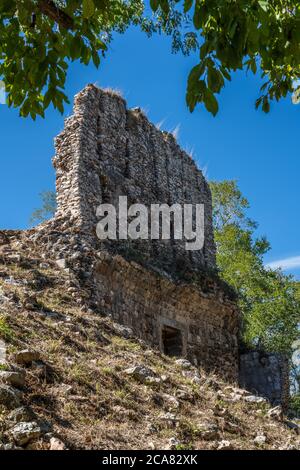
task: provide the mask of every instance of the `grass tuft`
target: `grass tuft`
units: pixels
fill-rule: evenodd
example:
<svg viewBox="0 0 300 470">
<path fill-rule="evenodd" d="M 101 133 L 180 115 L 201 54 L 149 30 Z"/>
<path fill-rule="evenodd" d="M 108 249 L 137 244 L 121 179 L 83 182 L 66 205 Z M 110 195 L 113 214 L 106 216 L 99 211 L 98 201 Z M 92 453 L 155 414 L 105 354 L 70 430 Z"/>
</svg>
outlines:
<svg viewBox="0 0 300 470">
<path fill-rule="evenodd" d="M 1 338 L 7 341 L 12 341 L 14 336 L 13 332 L 9 325 L 5 316 L 4 315 L 0 315 L 0 338 Z"/>
</svg>

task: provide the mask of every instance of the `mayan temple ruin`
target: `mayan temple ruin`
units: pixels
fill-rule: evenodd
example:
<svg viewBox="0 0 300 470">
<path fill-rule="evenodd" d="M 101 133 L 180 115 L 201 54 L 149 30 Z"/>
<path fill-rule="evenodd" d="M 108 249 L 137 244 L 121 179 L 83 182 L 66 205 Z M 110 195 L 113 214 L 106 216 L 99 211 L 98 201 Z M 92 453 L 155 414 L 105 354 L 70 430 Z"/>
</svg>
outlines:
<svg viewBox="0 0 300 470">
<path fill-rule="evenodd" d="M 56 138 L 56 154 L 54 161 L 57 177 L 57 193 L 58 207 L 55 222 L 62 232 L 51 248 L 66 267 L 72 270 L 75 277 L 85 288 L 86 296 L 92 304 L 122 324 L 131 327 L 140 338 L 167 353 L 188 357 L 194 364 L 217 370 L 228 377 L 236 379 L 238 372 L 238 314 L 233 293 L 217 278 L 212 221 L 211 195 L 207 182 L 191 158 L 178 145 L 173 135 L 161 131 L 151 124 L 140 109 L 128 110 L 123 98 L 114 92 L 101 90 L 92 85 L 87 87 L 75 97 L 74 115 L 66 120 L 64 131 Z M 97 207 L 102 203 L 118 204 L 119 195 L 128 197 L 129 204 L 142 203 L 148 206 L 152 203 L 201 203 L 205 205 L 205 243 L 203 249 L 198 251 L 186 251 L 181 240 L 137 240 L 101 241 L 96 237 Z"/>
</svg>

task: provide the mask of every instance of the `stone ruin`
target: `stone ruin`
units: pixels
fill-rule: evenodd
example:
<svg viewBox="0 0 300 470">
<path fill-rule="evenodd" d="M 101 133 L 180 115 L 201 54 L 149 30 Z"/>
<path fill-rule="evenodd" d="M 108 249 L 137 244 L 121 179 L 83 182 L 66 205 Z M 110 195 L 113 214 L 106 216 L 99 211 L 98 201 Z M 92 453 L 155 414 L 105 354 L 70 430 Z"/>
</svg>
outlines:
<svg viewBox="0 0 300 470">
<path fill-rule="evenodd" d="M 56 139 L 56 154 L 53 161 L 56 170 L 57 210 L 54 218 L 29 232 L 30 238 L 47 255 L 69 274 L 69 288 L 83 309 L 92 309 L 131 329 L 137 337 L 168 355 L 184 357 L 196 365 L 217 373 L 230 381 L 236 382 L 276 403 L 287 403 L 289 385 L 287 364 L 279 356 L 272 359 L 270 355 L 249 351 L 239 354 L 239 327 L 240 321 L 235 292 L 218 277 L 216 265 L 216 250 L 213 233 L 211 193 L 207 182 L 191 157 L 180 148 L 172 134 L 158 130 L 139 108 L 129 110 L 123 98 L 112 90 L 102 90 L 93 85 L 89 85 L 75 97 L 74 114 L 65 120 L 65 128 Z M 205 241 L 202 251 L 187 251 L 182 240 L 136 240 L 100 241 L 96 235 L 97 207 L 103 203 L 118 204 L 118 196 L 127 196 L 129 204 L 140 203 L 147 205 L 164 203 L 171 205 L 175 203 L 205 204 Z"/>
<path fill-rule="evenodd" d="M 60 234 L 56 242 L 56 231 L 51 241 L 51 230 L 47 229 L 47 235 L 52 252 L 66 269 L 70 269 L 84 291 L 87 301 L 100 312 L 111 316 L 116 321 L 131 328 L 137 336 L 168 354 L 187 357 L 194 364 L 218 371 L 222 375 L 235 380 L 238 376 L 238 343 L 239 317 L 234 294 L 230 288 L 218 278 L 216 271 L 215 246 L 213 232 L 211 195 L 208 184 L 192 158 L 180 148 L 172 134 L 160 131 L 151 123 L 140 109 L 127 109 L 125 100 L 115 92 L 102 90 L 90 84 L 75 97 L 74 115 L 66 119 L 64 131 L 56 138 L 56 153 L 54 160 L 57 178 L 57 196 L 58 206 L 55 218 L 51 224 Z M 96 209 L 102 203 L 118 204 L 119 195 L 128 197 L 128 204 L 142 203 L 148 206 L 152 203 L 205 204 L 205 241 L 202 251 L 186 251 L 182 240 L 136 240 L 100 241 L 96 235 L 97 218 Z"/>
<path fill-rule="evenodd" d="M 255 394 L 261 395 L 265 397 L 274 405 L 282 405 L 286 409 L 288 408 L 290 392 L 289 369 L 289 361 L 285 356 L 278 353 L 266 353 L 262 351 L 241 351 L 239 355 L 239 382 L 241 387 L 246 389 Z"/>
</svg>

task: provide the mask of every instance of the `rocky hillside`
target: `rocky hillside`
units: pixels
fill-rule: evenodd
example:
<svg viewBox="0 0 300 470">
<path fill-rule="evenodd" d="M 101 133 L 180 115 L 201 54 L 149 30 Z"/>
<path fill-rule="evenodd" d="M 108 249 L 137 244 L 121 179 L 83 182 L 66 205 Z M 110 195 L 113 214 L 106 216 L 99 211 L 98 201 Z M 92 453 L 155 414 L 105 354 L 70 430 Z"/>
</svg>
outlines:
<svg viewBox="0 0 300 470">
<path fill-rule="evenodd" d="M 133 337 L 130 329 L 117 325 L 97 312 L 84 310 L 78 303 L 79 293 L 68 284 L 68 271 L 49 260 L 21 233 L 0 232 L 0 448 L 59 449 L 300 449 L 300 439 L 297 426 L 285 418 L 279 408 L 271 408 L 263 398 L 255 396 L 193 366 L 186 360 L 167 357 Z"/>
</svg>

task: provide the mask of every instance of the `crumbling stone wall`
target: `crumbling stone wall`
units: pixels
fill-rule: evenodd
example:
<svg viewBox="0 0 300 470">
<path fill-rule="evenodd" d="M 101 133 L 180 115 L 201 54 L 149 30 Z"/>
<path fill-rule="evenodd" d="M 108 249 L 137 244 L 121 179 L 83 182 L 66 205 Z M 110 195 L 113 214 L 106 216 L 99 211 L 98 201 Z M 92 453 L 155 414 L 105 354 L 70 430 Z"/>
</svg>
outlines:
<svg viewBox="0 0 300 470">
<path fill-rule="evenodd" d="M 211 194 L 207 183 L 193 161 L 178 145 L 172 135 L 159 131 L 139 109 L 128 110 L 122 97 L 110 91 L 104 91 L 90 85 L 75 97 L 74 115 L 65 120 L 65 128 L 56 140 L 56 155 L 53 162 L 57 173 L 57 193 L 58 209 L 54 218 L 34 229 L 22 233 L 22 246 L 33 243 L 36 249 L 42 250 L 43 256 L 55 259 L 60 267 L 69 273 L 66 289 L 85 310 L 91 307 L 100 313 L 110 315 L 117 321 L 131 327 L 136 335 L 165 352 L 164 338 L 171 332 L 173 341 L 181 341 L 180 347 L 173 348 L 196 365 L 212 370 L 230 380 L 237 381 L 240 372 L 240 385 L 267 398 L 273 403 L 287 405 L 289 396 L 288 363 L 281 356 L 250 351 L 242 353 L 239 362 L 238 345 L 239 315 L 234 292 L 217 276 L 212 221 Z M 127 195 L 130 204 L 138 202 L 148 205 L 152 203 L 203 203 L 205 207 L 205 246 L 200 252 L 187 252 L 180 241 L 144 241 L 120 243 L 100 242 L 96 236 L 96 210 L 99 204 L 110 202 L 116 204 L 119 195 Z M 21 234 L 7 231 L 0 234 L 5 240 Z M 0 362 L 5 350 L 0 343 Z"/>
<path fill-rule="evenodd" d="M 290 393 L 289 388 L 289 365 L 288 360 L 284 355 L 259 351 L 248 351 L 240 354 L 240 374 L 239 376 L 240 386 L 250 391 L 266 398 L 275 405 L 281 404 L 286 410 L 288 406 Z"/>
<path fill-rule="evenodd" d="M 112 315 L 115 320 L 131 327 L 137 336 L 164 351 L 163 336 L 163 328 L 167 326 L 180 331 L 182 340 L 181 353 L 196 365 L 203 366 L 210 371 L 216 370 L 222 375 L 232 380 L 236 380 L 238 373 L 238 349 L 237 338 L 239 325 L 236 305 L 234 299 L 230 299 L 223 289 L 214 282 L 207 280 L 205 284 L 175 282 L 171 279 L 149 270 L 134 262 L 129 262 L 119 255 L 112 256 L 106 252 L 99 252 L 95 276 L 96 278 L 98 301 L 103 311 Z"/>
<path fill-rule="evenodd" d="M 234 380 L 238 378 L 238 314 L 234 293 L 217 277 L 213 232 L 211 195 L 208 184 L 193 160 L 180 148 L 172 135 L 158 130 L 139 109 L 128 110 L 124 99 L 114 92 L 100 90 L 91 84 L 75 97 L 74 115 L 66 120 L 64 131 L 57 137 L 54 164 L 57 174 L 57 190 L 58 210 L 55 218 L 42 237 L 46 240 L 52 254 L 58 258 L 60 265 L 69 270 L 75 287 L 77 282 L 85 296 L 82 300 L 83 305 L 88 303 L 121 323 L 130 326 L 139 337 L 165 351 L 164 335 L 172 333 L 182 342 L 177 349 L 181 355 L 187 357 L 194 363 Z M 99 241 L 96 236 L 96 209 L 102 203 L 118 204 L 118 196 L 128 196 L 128 204 L 141 203 L 145 205 L 165 203 L 169 205 L 176 203 L 205 204 L 205 243 L 203 249 L 198 251 L 185 251 L 184 241 L 175 240 Z"/>
</svg>

